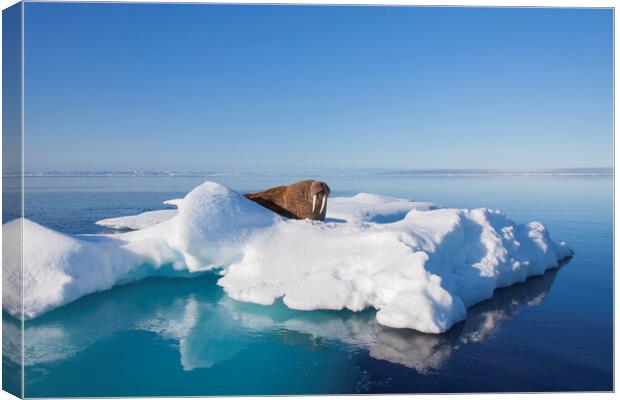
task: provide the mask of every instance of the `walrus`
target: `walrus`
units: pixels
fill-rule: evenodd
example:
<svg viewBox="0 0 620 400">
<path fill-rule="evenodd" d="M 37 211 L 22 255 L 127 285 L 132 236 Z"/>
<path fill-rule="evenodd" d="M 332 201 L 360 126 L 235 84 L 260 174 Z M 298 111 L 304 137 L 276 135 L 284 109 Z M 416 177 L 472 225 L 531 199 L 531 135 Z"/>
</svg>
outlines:
<svg viewBox="0 0 620 400">
<path fill-rule="evenodd" d="M 327 198 L 331 192 L 329 186 L 324 182 L 316 180 L 305 180 L 285 186 L 279 186 L 271 188 L 261 192 L 245 194 L 245 197 L 285 217 L 295 219 L 307 219 L 323 221 L 325 219 Z"/>
</svg>

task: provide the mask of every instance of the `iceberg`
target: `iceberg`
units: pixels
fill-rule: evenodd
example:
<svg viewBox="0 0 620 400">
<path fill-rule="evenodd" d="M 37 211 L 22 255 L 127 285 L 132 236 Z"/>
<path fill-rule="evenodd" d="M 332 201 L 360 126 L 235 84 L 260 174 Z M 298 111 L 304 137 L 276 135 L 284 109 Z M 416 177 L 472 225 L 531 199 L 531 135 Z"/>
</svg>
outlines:
<svg viewBox="0 0 620 400">
<path fill-rule="evenodd" d="M 270 306 L 279 298 L 288 308 L 300 310 L 376 310 L 376 323 L 393 328 L 407 328 L 426 333 L 442 333 L 466 317 L 468 307 L 492 296 L 495 289 L 514 284 L 558 266 L 558 262 L 571 256 L 573 251 L 563 242 L 555 243 L 542 223 L 516 224 L 500 211 L 483 208 L 470 210 L 439 207 L 433 204 L 364 193 L 349 197 L 336 197 L 329 200 L 326 222 L 290 220 L 273 213 L 223 185 L 207 181 L 173 203 L 179 207 L 160 219 L 142 215 L 133 217 L 140 227 L 130 232 L 94 235 L 68 235 L 53 231 L 27 219 L 14 220 L 2 226 L 5 231 L 23 229 L 24 294 L 23 317 L 30 319 L 89 294 L 150 276 L 190 276 L 207 271 L 216 271 L 222 276 L 217 282 L 232 299 Z M 19 265 L 17 252 L 8 251 L 3 254 L 5 288 L 20 289 L 19 274 L 9 268 Z M 20 293 L 4 290 L 2 307 L 13 316 L 21 317 Z"/>
</svg>

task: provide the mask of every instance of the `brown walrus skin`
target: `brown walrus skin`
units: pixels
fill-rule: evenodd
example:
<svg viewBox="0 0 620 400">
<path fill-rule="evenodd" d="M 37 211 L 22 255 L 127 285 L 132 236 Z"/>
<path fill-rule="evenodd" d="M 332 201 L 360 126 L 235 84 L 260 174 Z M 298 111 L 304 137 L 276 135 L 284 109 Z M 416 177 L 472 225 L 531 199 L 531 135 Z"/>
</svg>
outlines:
<svg viewBox="0 0 620 400">
<path fill-rule="evenodd" d="M 265 207 L 285 217 L 295 219 L 307 219 L 323 221 L 325 219 L 327 204 L 326 206 L 327 198 L 330 193 L 330 189 L 326 183 L 315 180 L 305 180 L 285 186 L 274 187 L 258 193 L 244 194 L 245 197 L 256 202 Z"/>
</svg>

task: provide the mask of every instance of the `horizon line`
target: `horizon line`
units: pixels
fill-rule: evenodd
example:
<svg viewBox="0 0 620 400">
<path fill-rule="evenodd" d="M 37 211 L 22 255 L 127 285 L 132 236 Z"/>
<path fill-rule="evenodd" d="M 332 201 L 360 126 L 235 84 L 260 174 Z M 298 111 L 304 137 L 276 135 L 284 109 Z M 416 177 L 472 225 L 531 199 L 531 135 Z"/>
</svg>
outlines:
<svg viewBox="0 0 620 400">
<path fill-rule="evenodd" d="M 417 168 L 413 169 L 401 168 L 334 168 L 330 170 L 304 169 L 298 169 L 287 172 L 282 171 L 282 168 L 275 168 L 271 171 L 266 170 L 261 172 L 256 171 L 232 170 L 205 170 L 201 171 L 161 170 L 76 170 L 24 171 L 23 177 L 203 177 L 226 176 L 258 176 L 281 175 L 302 175 L 312 173 L 335 176 L 360 175 L 399 176 L 528 176 L 605 176 L 614 175 L 614 167 L 580 167 L 578 168 L 552 168 L 530 169 L 509 169 L 455 168 L 445 169 Z M 22 176 L 17 172 L 16 174 L 4 174 L 3 177 L 11 177 Z"/>
</svg>

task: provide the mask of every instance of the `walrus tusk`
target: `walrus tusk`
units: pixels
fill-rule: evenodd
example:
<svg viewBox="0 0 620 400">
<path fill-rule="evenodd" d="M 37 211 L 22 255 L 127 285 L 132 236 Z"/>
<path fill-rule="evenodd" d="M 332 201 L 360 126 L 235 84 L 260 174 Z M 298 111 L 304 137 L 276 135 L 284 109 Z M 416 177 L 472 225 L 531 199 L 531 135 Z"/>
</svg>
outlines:
<svg viewBox="0 0 620 400">
<path fill-rule="evenodd" d="M 316 203 L 317 194 L 314 194 L 313 196 L 312 211 L 313 212 L 315 211 Z"/>
<path fill-rule="evenodd" d="M 319 214 L 323 214 L 322 213 L 325 208 L 327 196 L 325 195 L 323 195 L 322 203 L 321 208 L 319 212 Z"/>
</svg>

